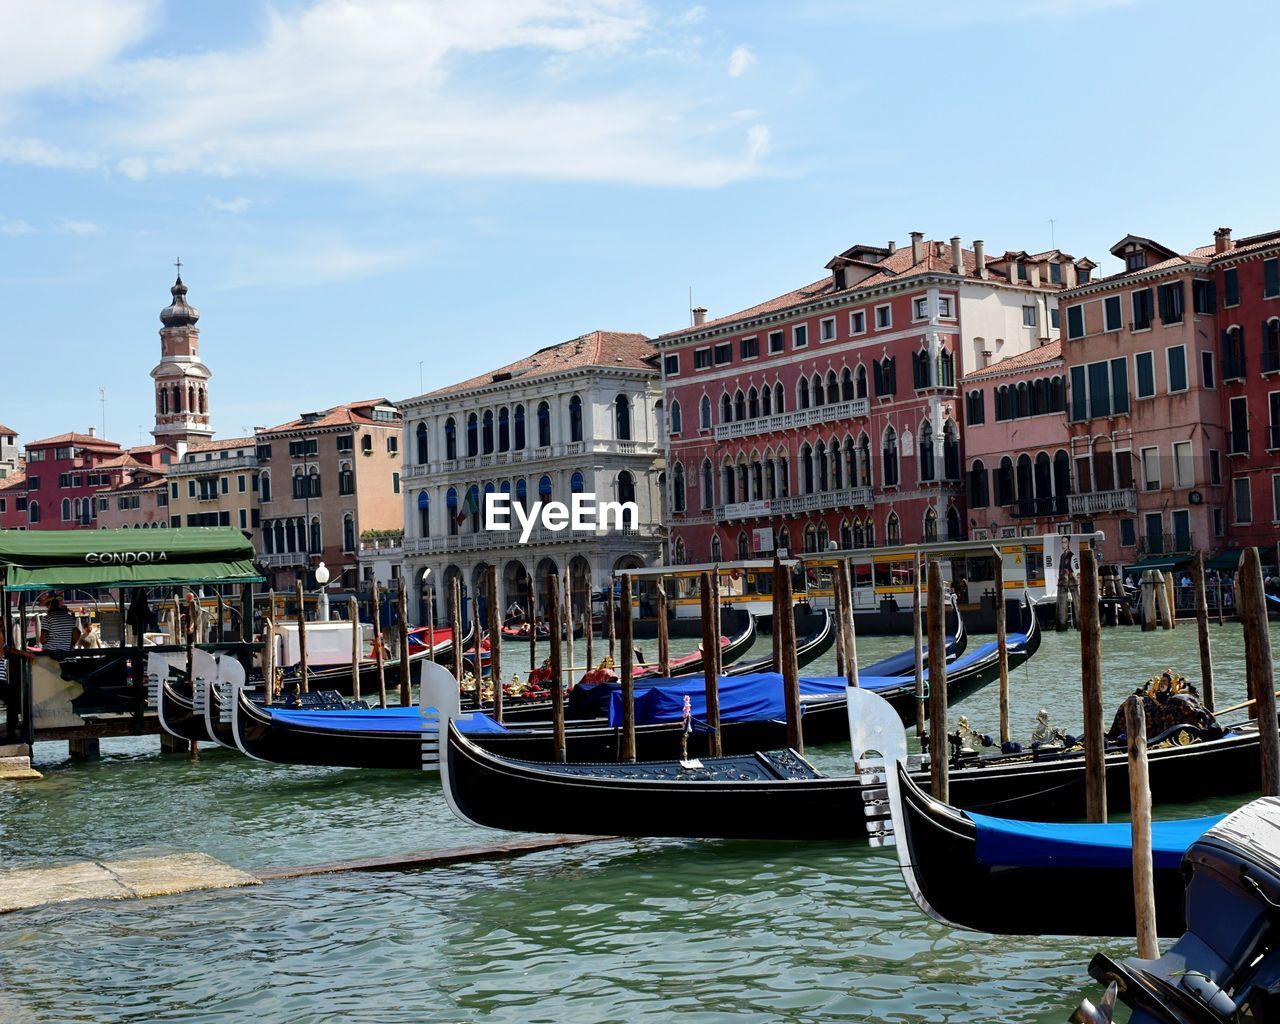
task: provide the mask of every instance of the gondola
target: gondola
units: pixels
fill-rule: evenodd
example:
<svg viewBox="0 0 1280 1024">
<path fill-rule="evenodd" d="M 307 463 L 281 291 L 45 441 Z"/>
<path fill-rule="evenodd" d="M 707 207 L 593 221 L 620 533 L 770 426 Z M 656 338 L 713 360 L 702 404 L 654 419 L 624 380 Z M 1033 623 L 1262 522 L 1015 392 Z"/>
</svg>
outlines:
<svg viewBox="0 0 1280 1024">
<path fill-rule="evenodd" d="M 167 734 L 186 741 L 205 742 L 210 739 L 204 724 L 203 707 L 197 712 L 193 705 L 190 680 L 186 678 L 185 667 L 181 672 L 181 679 L 175 679 L 168 658 L 156 653 L 148 653 L 147 673 L 160 726 Z"/>
<path fill-rule="evenodd" d="M 953 926 L 1000 934 L 1131 936 L 1136 933 L 1133 893 L 1131 830 L 1127 823 L 1096 825 L 1031 822 L 986 816 L 945 805 L 924 792 L 900 763 L 896 768 L 901 806 L 893 805 L 900 861 L 916 900 L 933 918 Z M 1179 866 L 1188 847 L 1225 816 L 1217 816 L 1153 822 L 1152 833 L 1157 932 L 1164 936 L 1181 935 L 1185 927 L 1183 904 L 1185 889 Z"/>
<path fill-rule="evenodd" d="M 514 626 L 502 625 L 501 630 L 504 641 L 529 644 L 529 633 L 522 626 Z M 535 627 L 535 638 L 540 642 L 544 642 L 550 639 L 550 628 L 544 622 Z M 581 623 L 575 623 L 573 634 L 573 640 L 581 640 L 585 634 Z M 564 630 L 561 628 L 561 640 L 564 641 Z"/>
<path fill-rule="evenodd" d="M 452 659 L 452 630 L 446 627 L 434 630 L 434 644 L 425 641 L 425 630 L 410 632 L 409 666 L 412 680 L 420 671 L 420 665 L 434 659 L 438 664 Z M 333 690 L 347 696 L 353 695 L 351 667 L 349 663 L 308 669 L 308 686 L 315 690 Z M 378 689 L 378 676 L 376 660 L 369 658 L 360 662 L 360 684 L 362 694 L 376 693 Z M 383 677 L 388 690 L 398 688 L 400 684 L 400 659 L 384 660 Z M 291 666 L 282 674 L 287 684 L 297 678 L 297 666 Z M 463 638 L 463 651 L 474 640 L 474 622 Z"/>
</svg>

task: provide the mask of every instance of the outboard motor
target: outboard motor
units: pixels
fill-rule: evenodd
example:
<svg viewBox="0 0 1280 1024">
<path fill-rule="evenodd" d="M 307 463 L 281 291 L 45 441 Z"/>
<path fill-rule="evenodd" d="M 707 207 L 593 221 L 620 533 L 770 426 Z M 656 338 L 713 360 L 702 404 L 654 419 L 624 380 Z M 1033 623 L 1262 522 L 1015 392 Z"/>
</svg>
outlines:
<svg viewBox="0 0 1280 1024">
<path fill-rule="evenodd" d="M 1132 1008 L 1131 1024 L 1225 1024 L 1229 1022 L 1280 1022 L 1280 798 L 1263 798 L 1235 812 L 1202 836 L 1185 854 L 1181 868 L 1187 884 L 1186 903 L 1187 932 L 1162 956 L 1153 960 L 1128 958 L 1118 964 L 1099 952 L 1090 963 L 1089 974 L 1099 982 L 1116 984 L 1119 998 Z M 1095 1007 L 1086 1000 L 1070 1020 L 1094 1024 L 1109 1024 L 1114 997 Z"/>
</svg>

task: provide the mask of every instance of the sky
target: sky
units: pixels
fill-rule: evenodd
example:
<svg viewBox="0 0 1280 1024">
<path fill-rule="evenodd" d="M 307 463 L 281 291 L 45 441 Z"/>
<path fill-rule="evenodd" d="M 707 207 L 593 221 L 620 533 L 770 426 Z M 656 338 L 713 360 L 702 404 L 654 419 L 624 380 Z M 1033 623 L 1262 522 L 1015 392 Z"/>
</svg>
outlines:
<svg viewBox="0 0 1280 1024">
<path fill-rule="evenodd" d="M 1280 4 L 1149 0 L 662 2 L 655 0 L 39 0 L 0 0 L 0 420 L 27 441 L 94 425 L 125 445 L 148 442 L 155 407 L 149 372 L 159 357 L 158 323 L 179 258 L 200 322 L 214 428 L 225 438 L 347 401 L 427 392 L 594 329 L 663 333 L 688 324 L 690 300 L 722 316 L 821 277 L 829 257 L 857 242 L 906 244 L 909 232 L 985 239 L 988 252 L 1057 247 L 1119 270 L 1108 247 L 1131 232 L 1183 251 L 1210 242 L 1218 225 L 1245 235 L 1280 227 L 1274 68 Z"/>
</svg>

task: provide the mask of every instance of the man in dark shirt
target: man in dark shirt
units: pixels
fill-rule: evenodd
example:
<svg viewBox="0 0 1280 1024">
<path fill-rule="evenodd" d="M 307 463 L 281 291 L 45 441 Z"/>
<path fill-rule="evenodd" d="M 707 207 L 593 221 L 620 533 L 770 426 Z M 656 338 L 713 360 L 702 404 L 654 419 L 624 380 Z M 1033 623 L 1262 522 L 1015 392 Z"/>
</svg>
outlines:
<svg viewBox="0 0 1280 1024">
<path fill-rule="evenodd" d="M 60 595 L 55 593 L 42 600 L 46 607 L 39 639 L 44 651 L 70 651 L 80 639 L 80 632 L 76 625 L 76 619 L 63 603 Z"/>
</svg>

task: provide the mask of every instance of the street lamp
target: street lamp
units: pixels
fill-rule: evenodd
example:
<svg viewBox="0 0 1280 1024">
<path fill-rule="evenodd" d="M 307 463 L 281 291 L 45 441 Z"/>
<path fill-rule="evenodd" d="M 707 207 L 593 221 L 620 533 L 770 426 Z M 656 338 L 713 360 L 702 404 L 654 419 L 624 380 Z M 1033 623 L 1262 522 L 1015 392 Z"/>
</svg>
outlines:
<svg viewBox="0 0 1280 1024">
<path fill-rule="evenodd" d="M 326 565 L 321 560 L 316 567 L 314 571 L 315 580 L 319 588 L 317 611 L 317 620 L 322 621 L 329 621 L 329 606 L 326 588 L 330 580 L 330 572 Z"/>
</svg>

